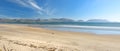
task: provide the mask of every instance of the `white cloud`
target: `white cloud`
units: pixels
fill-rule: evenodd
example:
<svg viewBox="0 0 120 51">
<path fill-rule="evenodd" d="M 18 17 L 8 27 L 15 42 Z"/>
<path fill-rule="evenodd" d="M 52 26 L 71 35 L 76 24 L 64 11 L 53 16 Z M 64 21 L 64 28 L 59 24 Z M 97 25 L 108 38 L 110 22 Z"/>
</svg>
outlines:
<svg viewBox="0 0 120 51">
<path fill-rule="evenodd" d="M 12 1 L 14 0 L 9 0 L 9 1 L 20 5 L 20 6 L 32 9 L 41 15 L 42 14 L 51 15 L 55 12 L 53 8 L 53 11 L 51 8 L 49 11 L 49 7 L 47 7 L 45 8 L 39 5 L 38 4 L 35 0 L 16 0 Z M 43 4 L 47 4 L 49 3 L 45 3 Z M 44 8 L 44 9 L 43 10 L 43 8 Z"/>
<path fill-rule="evenodd" d="M 15 1 L 11 0 L 7 0 L 9 1 L 20 5 L 24 7 L 29 7 L 29 5 L 27 4 L 28 3 L 23 0 L 13 0 Z M 29 0 L 25 0 L 27 1 Z"/>
<path fill-rule="evenodd" d="M 38 4 L 33 1 L 29 1 L 28 3 L 34 8 L 38 9 L 39 10 L 43 10 L 40 6 L 36 5 Z"/>
<path fill-rule="evenodd" d="M 46 8 L 45 10 L 47 15 L 53 15 L 56 11 L 55 7 L 54 9 L 50 8 Z"/>
</svg>

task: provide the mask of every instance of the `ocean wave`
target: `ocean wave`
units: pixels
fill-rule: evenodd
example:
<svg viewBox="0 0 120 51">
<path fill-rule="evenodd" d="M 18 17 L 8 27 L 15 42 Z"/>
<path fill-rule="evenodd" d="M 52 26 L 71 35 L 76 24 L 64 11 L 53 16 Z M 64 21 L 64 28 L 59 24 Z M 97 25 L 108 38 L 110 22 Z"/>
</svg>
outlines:
<svg viewBox="0 0 120 51">
<path fill-rule="evenodd" d="M 58 27 L 69 28 L 76 28 L 89 29 L 98 29 L 111 30 L 120 30 L 120 27 L 112 27 L 100 26 L 87 26 L 75 25 L 47 25 L 47 27 L 54 27 L 52 28 L 56 27 L 60 28 Z"/>
</svg>

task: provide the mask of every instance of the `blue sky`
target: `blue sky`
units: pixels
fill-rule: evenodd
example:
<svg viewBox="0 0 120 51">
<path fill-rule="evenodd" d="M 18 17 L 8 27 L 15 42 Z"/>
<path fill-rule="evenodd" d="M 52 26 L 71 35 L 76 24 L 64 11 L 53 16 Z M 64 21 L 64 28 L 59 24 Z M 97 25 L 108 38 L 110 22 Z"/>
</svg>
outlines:
<svg viewBox="0 0 120 51">
<path fill-rule="evenodd" d="M 11 18 L 69 18 L 77 20 L 82 19 L 82 20 L 95 19 L 106 19 L 112 21 L 119 21 L 120 23 L 120 0 L 0 0 L 0 17 Z"/>
</svg>

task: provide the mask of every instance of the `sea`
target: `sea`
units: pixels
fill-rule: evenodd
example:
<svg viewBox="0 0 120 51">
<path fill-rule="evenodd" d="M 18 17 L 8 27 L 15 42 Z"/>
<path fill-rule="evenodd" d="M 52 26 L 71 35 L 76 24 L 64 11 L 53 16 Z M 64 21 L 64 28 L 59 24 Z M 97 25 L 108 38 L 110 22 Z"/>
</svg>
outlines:
<svg viewBox="0 0 120 51">
<path fill-rule="evenodd" d="M 18 22 L 10 23 L 8 22 L 7 24 L 18 24 L 30 26 L 35 27 L 48 29 L 53 30 L 62 31 L 77 32 L 84 32 L 97 34 L 101 35 L 105 34 L 104 35 L 106 34 L 107 36 L 108 34 L 111 35 L 120 35 L 120 22 L 33 22 L 35 23 L 28 22 L 30 23 L 26 22 Z M 5 24 L 7 23 L 0 23 L 1 24 Z"/>
<path fill-rule="evenodd" d="M 100 35 L 104 34 L 108 34 L 115 35 L 115 34 L 120 35 L 120 23 L 118 22 L 40 22 L 38 23 L 27 23 L 28 26 L 41 27 L 47 29 L 53 30 L 64 31 L 77 32 L 84 32 L 98 34 L 102 34 Z M 27 24 L 25 23 L 24 23 L 22 24 Z"/>
</svg>

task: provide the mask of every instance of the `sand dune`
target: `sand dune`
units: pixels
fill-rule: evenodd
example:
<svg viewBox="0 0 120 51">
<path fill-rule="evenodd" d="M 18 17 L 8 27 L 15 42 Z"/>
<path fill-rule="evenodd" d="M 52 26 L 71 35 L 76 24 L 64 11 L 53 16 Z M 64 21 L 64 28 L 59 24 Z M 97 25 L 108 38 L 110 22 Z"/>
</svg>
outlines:
<svg viewBox="0 0 120 51">
<path fill-rule="evenodd" d="M 55 31 L 39 28 L 25 26 L 19 25 L 4 24 L 0 24 L 0 51 L 120 51 L 120 36 L 118 35 L 97 35 L 88 33 L 84 33 L 70 32 Z"/>
</svg>

